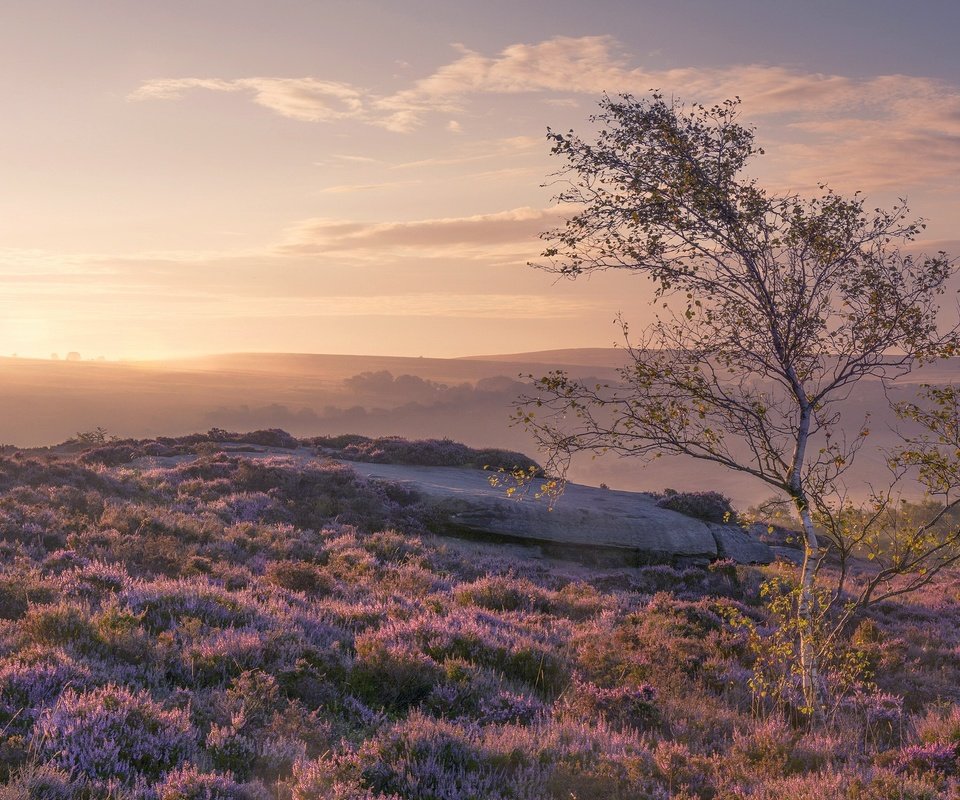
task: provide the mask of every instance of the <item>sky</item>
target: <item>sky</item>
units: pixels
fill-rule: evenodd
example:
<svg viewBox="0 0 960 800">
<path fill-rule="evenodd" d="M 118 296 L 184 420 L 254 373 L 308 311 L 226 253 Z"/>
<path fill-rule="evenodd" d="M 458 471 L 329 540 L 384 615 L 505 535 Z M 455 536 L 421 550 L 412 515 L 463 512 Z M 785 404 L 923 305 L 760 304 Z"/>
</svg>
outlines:
<svg viewBox="0 0 960 800">
<path fill-rule="evenodd" d="M 687 101 L 711 103 L 737 95 L 766 152 L 753 171 L 770 190 L 809 192 L 822 180 L 844 193 L 862 190 L 871 204 L 889 205 L 901 196 L 929 223 L 922 246 L 960 254 L 960 26 L 960 3 L 941 1 L 807 0 L 802 3 L 743 0 L 443 1 L 142 0 L 5 0 L 0 9 L 0 355 L 153 358 L 236 351 L 343 353 L 440 357 L 610 345 L 617 339 L 616 314 L 641 323 L 650 317 L 650 287 L 635 275 L 607 273 L 564 283 L 526 265 L 540 250 L 538 234 L 564 219 L 545 181 L 561 165 L 550 158 L 545 128 L 583 130 L 602 93 L 661 91 Z"/>
</svg>

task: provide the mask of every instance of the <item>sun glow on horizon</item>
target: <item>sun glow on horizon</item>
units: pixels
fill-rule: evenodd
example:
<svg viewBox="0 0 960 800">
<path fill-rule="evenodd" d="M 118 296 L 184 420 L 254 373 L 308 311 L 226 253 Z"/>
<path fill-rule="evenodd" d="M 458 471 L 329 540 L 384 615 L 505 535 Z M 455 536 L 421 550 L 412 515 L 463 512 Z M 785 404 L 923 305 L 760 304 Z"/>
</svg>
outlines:
<svg viewBox="0 0 960 800">
<path fill-rule="evenodd" d="M 547 128 L 584 130 L 602 92 L 661 90 L 708 104 L 737 94 L 767 153 L 753 168 L 761 183 L 777 191 L 808 191 L 823 179 L 845 193 L 862 188 L 880 206 L 907 192 L 918 215 L 929 218 L 928 241 L 960 254 L 960 90 L 958 57 L 941 24 L 896 20 L 873 8 L 869 19 L 836 14 L 829 21 L 798 9 L 713 5 L 694 0 L 644 0 L 633 18 L 615 1 L 556 10 L 549 21 L 507 6 L 501 15 L 463 3 L 435 5 L 429 26 L 378 1 L 355 8 L 295 3 L 271 13 L 269 36 L 259 13 L 217 0 L 186 14 L 161 7 L 112 14 L 107 25 L 74 4 L 56 1 L 57 15 L 23 3 L 0 12 L 0 43 L 13 62 L 36 65 L 32 72 L 0 74 L 10 123 L 0 131 L 0 151 L 8 154 L 0 200 L 0 352 L 40 358 L 80 351 L 85 358 L 159 359 L 238 351 L 340 353 L 446 357 L 476 353 L 610 345 L 619 337 L 611 319 L 619 310 L 638 325 L 650 319 L 648 286 L 621 274 L 564 284 L 525 266 L 540 251 L 539 233 L 564 221 L 554 201 Z M 769 35 L 786 29 L 815 34 L 818 49 Z M 923 42 L 923 46 L 891 48 L 878 64 L 875 41 Z M 231 18 L 231 47 L 222 43 L 222 15 Z M 710 29 L 690 30 L 689 13 L 710 21 Z M 717 48 L 717 31 L 730 46 Z"/>
</svg>

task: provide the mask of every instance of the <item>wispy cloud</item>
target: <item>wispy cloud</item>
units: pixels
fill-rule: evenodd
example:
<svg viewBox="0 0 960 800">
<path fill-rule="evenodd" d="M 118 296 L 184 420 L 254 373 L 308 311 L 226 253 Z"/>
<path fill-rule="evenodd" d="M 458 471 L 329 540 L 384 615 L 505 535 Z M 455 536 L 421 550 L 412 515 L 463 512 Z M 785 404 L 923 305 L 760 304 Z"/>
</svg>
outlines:
<svg viewBox="0 0 960 800">
<path fill-rule="evenodd" d="M 421 180 L 406 180 L 399 181 L 359 184 L 346 184 L 329 186 L 318 191 L 323 194 L 341 194 L 381 190 L 386 190 L 410 186 L 420 184 Z"/>
<path fill-rule="evenodd" d="M 485 170 L 466 174 L 464 177 L 468 179 L 483 180 L 498 180 L 521 177 L 526 178 L 531 177 L 542 178 L 542 173 L 537 167 L 506 167 L 499 169 Z"/>
<path fill-rule="evenodd" d="M 246 93 L 256 103 L 288 118 L 312 122 L 356 121 L 402 132 L 415 129 L 435 114 L 439 125 L 448 125 L 452 115 L 461 115 L 470 99 L 481 95 L 541 94 L 544 101 L 559 105 L 575 104 L 577 95 L 624 92 L 644 93 L 655 86 L 687 99 L 710 103 L 733 96 L 743 97 L 745 117 L 760 120 L 778 116 L 783 123 L 800 123 L 782 153 L 796 162 L 783 173 L 800 185 L 818 179 L 851 183 L 867 189 L 927 180 L 954 181 L 960 177 L 960 87 L 930 78 L 898 75 L 857 78 L 762 64 L 745 64 L 716 68 L 690 67 L 656 71 L 633 65 L 616 39 L 606 36 L 558 37 L 532 44 L 514 44 L 491 56 L 458 46 L 456 58 L 393 94 L 383 94 L 361 87 L 312 77 L 292 78 L 257 77 L 228 80 L 217 78 L 178 78 L 147 81 L 129 96 L 133 99 L 174 99 L 191 90 Z M 438 158 L 401 166 L 459 163 L 463 160 Z M 463 158 L 484 158 L 480 152 Z"/>
<path fill-rule="evenodd" d="M 363 259 L 410 255 L 466 259 L 513 258 L 523 260 L 535 256 L 539 249 L 538 234 L 546 228 L 555 225 L 561 213 L 560 209 L 537 209 L 525 207 L 489 214 L 399 222 L 356 222 L 323 218 L 306 220 L 288 230 L 287 240 L 278 250 L 285 255 L 333 254 Z"/>
<path fill-rule="evenodd" d="M 597 306 L 596 300 L 582 297 L 552 297 L 544 294 L 492 293 L 467 294 L 456 292 L 431 291 L 384 295 L 372 295 L 328 293 L 309 296 L 261 296 L 251 293 L 192 290 L 186 288 L 153 288 L 148 295 L 139 287 L 119 287 L 99 283 L 81 287 L 71 283 L 51 285 L 26 281 L 0 296 L 0 308 L 7 323 L 36 316 L 69 314 L 131 321 L 168 321 L 173 313 L 181 321 L 208 321 L 222 319 L 241 319 L 361 317 L 435 317 L 489 319 L 561 319 L 575 317 Z"/>
<path fill-rule="evenodd" d="M 335 154 L 332 158 L 336 160 L 349 163 L 370 164 L 380 163 L 380 159 L 368 156 L 353 155 L 347 154 Z"/>
<path fill-rule="evenodd" d="M 893 101 L 888 106 L 886 116 L 842 116 L 832 119 L 816 119 L 795 123 L 790 128 L 799 134 L 799 140 L 781 143 L 775 156 L 786 179 L 794 184 L 812 185 L 825 176 L 832 182 L 864 189 L 899 189 L 916 185 L 931 189 L 946 187 L 953 192 L 960 175 L 960 94 L 932 87 L 919 87 L 914 96 Z"/>
<path fill-rule="evenodd" d="M 437 317 L 491 319 L 559 319 L 574 317 L 587 310 L 595 307 L 596 302 L 579 298 L 559 298 L 542 295 L 501 293 L 467 294 L 435 292 L 391 295 L 344 295 L 308 298 L 272 298 L 265 300 L 246 297 L 232 299 L 229 305 L 229 316 L 258 317 L 346 317 L 367 316 L 390 317 Z M 223 298 L 211 298 L 209 312 L 213 317 L 222 312 Z"/>
<path fill-rule="evenodd" d="M 395 94 L 383 95 L 353 85 L 310 77 L 255 77 L 236 79 L 197 77 L 153 79 L 145 82 L 128 97 L 133 100 L 173 100 L 192 90 L 248 93 L 256 103 L 285 117 L 313 122 L 352 118 L 399 132 L 410 131 L 422 124 L 424 116 L 433 113 L 451 114 L 459 111 L 466 96 L 477 93 L 510 93 L 536 91 L 587 92 L 614 90 L 626 73 L 614 39 L 607 37 L 559 37 L 535 45 L 513 44 L 497 56 L 487 57 L 458 45 L 460 57 Z"/>
<path fill-rule="evenodd" d="M 559 319 L 576 317 L 597 307 L 597 299 L 578 295 L 565 297 L 519 289 L 515 284 L 468 293 L 448 281 L 436 280 L 421 291 L 409 288 L 390 294 L 360 275 L 333 281 L 318 275 L 312 256 L 317 252 L 334 252 L 338 255 L 373 255 L 378 240 L 394 242 L 380 250 L 383 255 L 399 242 L 406 251 L 450 254 L 476 237 L 469 232 L 451 233 L 451 226 L 491 225 L 541 217 L 536 213 L 509 212 L 471 220 L 428 221 L 410 226 L 395 224 L 368 226 L 358 223 L 302 224 L 300 245 L 285 247 L 285 258 L 266 248 L 257 257 L 245 252 L 231 257 L 219 252 L 169 254 L 160 260 L 154 253 L 131 253 L 121 257 L 95 254 L 73 256 L 68 264 L 54 254 L 37 251 L 0 251 L 0 307 L 7 326 L 34 318 L 73 316 L 78 318 L 162 322 L 173 316 L 183 321 L 207 322 L 219 319 L 374 317 L 435 317 L 487 319 Z M 285 281 L 262 281 L 263 263 L 271 263 L 271 275 L 285 274 Z M 501 245 L 521 235 L 516 231 L 499 235 Z M 444 222 L 442 235 L 430 231 L 434 222 Z M 320 230 L 331 242 L 322 246 Z M 233 278 L 224 285 L 224 270 Z M 495 245 L 488 256 L 496 256 Z"/>
<path fill-rule="evenodd" d="M 343 83 L 321 80 L 312 77 L 295 78 L 252 77 L 232 80 L 201 78 L 162 79 L 147 81 L 128 97 L 133 100 L 159 99 L 164 100 L 177 99 L 188 91 L 198 89 L 222 92 L 241 92 L 249 94 L 254 102 L 285 117 L 308 122 L 324 122 L 349 118 L 362 118 L 364 114 L 363 100 L 365 91 Z"/>
<path fill-rule="evenodd" d="M 539 137 L 523 136 L 514 136 L 499 139 L 468 142 L 457 148 L 454 153 L 394 164 L 392 169 L 405 169 L 456 165 L 515 157 L 528 155 L 538 150 L 543 150 L 543 139 Z"/>
<path fill-rule="evenodd" d="M 563 106 L 575 101 L 570 95 L 621 91 L 644 92 L 655 86 L 678 93 L 683 97 L 709 102 L 739 94 L 754 115 L 833 110 L 840 108 L 863 111 L 888 109 L 912 100 L 924 101 L 932 92 L 951 103 L 957 92 L 932 79 L 895 75 L 861 79 L 760 64 L 735 65 L 721 68 L 682 68 L 654 70 L 628 66 L 626 54 L 614 38 L 607 36 L 557 37 L 537 44 L 514 44 L 492 57 L 459 46 L 459 57 L 392 95 L 382 95 L 357 86 L 310 77 L 294 78 L 257 77 L 228 80 L 216 78 L 182 78 L 149 80 L 130 95 L 131 99 L 175 99 L 191 89 L 249 93 L 256 103 L 287 117 L 320 122 L 349 116 L 402 131 L 418 126 L 427 113 L 456 111 L 470 94 L 554 93 L 566 96 L 547 99 Z"/>
<path fill-rule="evenodd" d="M 77 281 L 109 287 L 148 287 L 161 280 L 187 287 L 186 275 L 193 269 L 193 280 L 210 273 L 220 287 L 224 270 L 249 276 L 261 274 L 264 262 L 291 266 L 315 263 L 316 255 L 332 255 L 340 259 L 373 260 L 382 265 L 395 258 L 465 258 L 500 263 L 508 255 L 523 259 L 535 256 L 540 249 L 539 232 L 557 225 L 569 209 L 558 207 L 545 208 L 520 207 L 493 213 L 412 220 L 361 221 L 331 218 L 308 218 L 290 224 L 273 241 L 257 246 L 232 249 L 141 251 L 122 253 L 85 253 L 65 254 L 49 251 L 0 248 L 0 283 L 31 283 Z M 364 185 L 332 186 L 325 191 L 336 192 L 364 191 Z"/>
</svg>

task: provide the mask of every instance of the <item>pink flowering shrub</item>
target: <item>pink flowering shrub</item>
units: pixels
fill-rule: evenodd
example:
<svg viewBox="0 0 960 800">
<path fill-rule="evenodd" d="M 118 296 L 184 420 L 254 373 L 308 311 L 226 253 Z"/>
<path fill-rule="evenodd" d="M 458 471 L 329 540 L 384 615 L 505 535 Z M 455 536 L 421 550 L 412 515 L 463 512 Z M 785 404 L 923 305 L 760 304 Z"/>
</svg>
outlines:
<svg viewBox="0 0 960 800">
<path fill-rule="evenodd" d="M 259 430 L 246 433 L 231 433 L 218 428 L 212 428 L 207 434 L 208 441 L 225 442 L 232 442 L 287 449 L 296 449 L 299 445 L 298 441 L 292 435 L 280 429 L 271 429 Z"/>
<path fill-rule="evenodd" d="M 550 593 L 529 581 L 501 576 L 485 576 L 470 584 L 461 586 L 454 595 L 458 603 L 464 606 L 473 605 L 495 611 L 511 611 L 518 610 L 548 612 L 552 610 Z"/>
<path fill-rule="evenodd" d="M 93 599 L 103 599 L 113 595 L 122 589 L 130 577 L 122 564 L 113 564 L 98 560 L 87 562 L 60 573 L 59 578 L 61 592 L 65 595 L 78 598 Z"/>
<path fill-rule="evenodd" d="M 450 658 L 443 663 L 443 679 L 436 683 L 420 707 L 438 717 L 466 721 L 473 720 L 483 724 L 529 723 L 538 716 L 546 713 L 547 707 L 541 700 L 528 691 L 518 691 L 516 687 L 512 687 L 495 671 L 479 667 L 463 659 Z"/>
<path fill-rule="evenodd" d="M 877 741 L 892 742 L 899 741 L 903 732 L 904 721 L 903 700 L 898 696 L 880 692 L 867 692 L 860 690 L 844 700 L 844 707 L 856 714 L 866 737 Z"/>
<path fill-rule="evenodd" d="M 920 741 L 926 743 L 950 743 L 960 745 L 960 707 L 954 705 L 945 709 L 932 709 L 917 721 L 916 726 L 917 734 Z"/>
<path fill-rule="evenodd" d="M 73 777 L 69 772 L 50 763 L 38 764 L 25 761 L 5 776 L 4 786 L 0 786 L 0 797 L 4 800 L 20 800 L 24 798 L 34 798 L 45 800 L 71 800 L 81 794 L 82 787 L 77 786 Z"/>
<path fill-rule="evenodd" d="M 613 687 L 620 685 L 640 687 L 650 683 L 674 687 L 691 686 L 691 681 L 699 677 L 715 649 L 721 646 L 725 624 L 722 618 L 704 601 L 695 603 L 677 600 L 665 593 L 658 593 L 641 612 L 630 614 L 618 620 L 606 619 L 593 626 L 584 626 L 574 638 L 579 668 L 588 679 L 600 686 Z"/>
<path fill-rule="evenodd" d="M 151 630 L 160 631 L 169 629 L 184 617 L 195 618 L 210 626 L 218 627 L 247 625 L 255 620 L 259 611 L 257 604 L 252 598 L 229 590 L 207 579 L 181 580 L 168 580 L 130 581 L 117 596 L 120 602 L 132 612 L 143 615 L 144 623 Z"/>
<path fill-rule="evenodd" d="M 477 606 L 494 611 L 522 611 L 549 614 L 577 620 L 585 619 L 599 612 L 603 606 L 603 599 L 593 588 L 585 584 L 570 583 L 558 590 L 552 590 L 538 585 L 532 580 L 506 575 L 486 575 L 468 584 L 461 584 L 454 594 L 458 604 L 465 606 Z"/>
<path fill-rule="evenodd" d="M 286 560 L 270 562 L 264 573 L 268 581 L 291 591 L 328 594 L 333 588 L 333 579 L 313 563 L 301 561 Z"/>
<path fill-rule="evenodd" d="M 201 772 L 193 764 L 187 764 L 168 773 L 155 787 L 157 800 L 270 800 L 272 794 L 261 784 L 250 783 L 244 784 L 238 783 L 227 775 L 215 772 Z"/>
<path fill-rule="evenodd" d="M 14 657 L 6 659 L 0 665 L 0 719 L 6 721 L 1 724 L 18 729 L 41 714 L 44 708 L 54 704 L 65 687 L 82 690 L 93 685 L 94 671 L 89 664 L 58 647 L 35 647 L 21 649 Z"/>
<path fill-rule="evenodd" d="M 552 644 L 549 635 L 536 634 L 521 623 L 458 608 L 447 616 L 425 615 L 415 619 L 388 623 L 375 632 L 365 633 L 358 639 L 358 654 L 364 648 L 403 648 L 420 653 L 439 665 L 451 658 L 460 659 L 481 666 L 498 670 L 509 680 L 517 681 L 550 696 L 555 696 L 569 680 L 567 668 Z"/>
<path fill-rule="evenodd" d="M 228 495 L 209 505 L 209 508 L 222 517 L 230 524 L 241 522 L 262 522 L 283 521 L 287 515 L 285 508 L 276 499 L 263 492 L 242 492 Z"/>
<path fill-rule="evenodd" d="M 75 650 L 90 652 L 96 648 L 96 633 L 89 617 L 80 606 L 63 601 L 55 603 L 33 605 L 19 623 L 17 632 L 22 645 L 66 645 Z"/>
<path fill-rule="evenodd" d="M 957 745 L 953 744 L 932 743 L 910 745 L 901 751 L 897 760 L 897 771 L 901 773 L 939 773 L 945 775 L 955 775 L 960 769 L 960 756 Z"/>
<path fill-rule="evenodd" d="M 196 636 L 185 648 L 184 659 L 189 665 L 190 671 L 197 682 L 219 684 L 244 671 L 262 666 L 264 661 L 265 650 L 260 632 L 254 627 L 241 628 L 228 627 L 216 629 L 205 635 Z"/>
<path fill-rule="evenodd" d="M 443 674 L 436 661 L 412 647 L 400 643 L 389 645 L 381 641 L 379 637 L 365 636 L 358 639 L 356 645 L 357 654 L 350 676 L 350 687 L 357 696 L 373 707 L 381 707 L 395 711 L 404 711 L 426 699 Z"/>
<path fill-rule="evenodd" d="M 678 492 L 668 489 L 657 502 L 658 506 L 690 516 L 716 523 L 734 522 L 736 518 L 736 513 L 731 504 L 730 499 L 717 492 Z"/>
<path fill-rule="evenodd" d="M 0 620 L 17 620 L 24 616 L 29 606 L 29 594 L 13 581 L 0 581 Z"/>
<path fill-rule="evenodd" d="M 165 709 L 144 692 L 135 692 L 123 687 L 108 684 L 86 692 L 66 689 L 55 704 L 42 712 L 32 734 L 34 744 L 53 764 L 98 782 L 116 779 L 131 785 L 139 779 L 157 779 L 182 762 L 195 748 L 195 735 L 186 711 L 178 709 Z"/>
<path fill-rule="evenodd" d="M 127 444 L 112 444 L 101 446 L 84 452 L 77 458 L 80 463 L 88 465 L 100 465 L 112 467 L 128 463 L 137 455 L 137 450 L 134 446 Z"/>
<path fill-rule="evenodd" d="M 470 467 L 482 469 L 539 469 L 539 464 L 520 453 L 493 448 L 476 450 L 449 439 L 406 440 L 399 437 L 383 437 L 375 439 L 358 436 L 342 436 L 338 437 L 316 437 L 307 441 L 319 448 L 321 452 L 356 461 L 433 466 Z"/>
<path fill-rule="evenodd" d="M 410 717 L 379 733 L 355 752 L 321 759 L 298 769 L 294 791 L 306 796 L 307 785 L 321 798 L 330 787 L 347 785 L 389 796 L 451 800 L 467 797 L 539 800 L 545 796 L 561 798 L 571 796 L 601 798 L 648 796 L 657 783 L 649 753 L 639 740 L 604 728 L 569 722 L 539 721 L 530 729 L 514 725 L 473 726 L 432 719 L 414 712 Z"/>
<path fill-rule="evenodd" d="M 790 567 L 753 568 L 720 562 L 705 568 L 664 564 L 626 571 L 522 558 L 518 551 L 433 537 L 415 493 L 363 479 L 342 463 L 318 461 L 274 431 L 252 437 L 213 430 L 208 434 L 140 442 L 80 443 L 70 452 L 0 454 L 0 800 L 220 800 L 437 800 L 441 798 L 734 800 L 738 798 L 857 800 L 949 797 L 959 792 L 960 576 L 949 574 L 911 600 L 887 599 L 855 623 L 845 646 L 851 655 L 845 688 L 819 727 L 805 729 L 750 689 L 758 668 L 744 619 L 763 637 L 772 625 L 758 587 Z M 476 457 L 453 443 L 376 442 L 355 437 L 323 445 L 373 458 L 435 459 L 446 464 Z M 112 467 L 93 452 L 96 446 L 132 447 L 134 459 Z"/>
<path fill-rule="evenodd" d="M 616 729 L 631 728 L 642 730 L 656 727 L 660 720 L 660 714 L 656 704 L 656 690 L 650 685 L 629 686 L 621 685 L 614 688 L 605 688 L 586 681 L 575 680 L 565 692 L 561 699 L 560 708 L 578 718 L 596 719 L 601 718 Z"/>
<path fill-rule="evenodd" d="M 274 779 L 290 772 L 294 763 L 329 749 L 334 740 L 333 726 L 316 711 L 312 711 L 297 700 L 289 700 L 282 692 L 280 682 L 270 674 L 257 669 L 243 673 L 232 681 L 228 690 L 218 700 L 214 721 L 206 737 L 205 748 L 216 766 L 236 776 Z"/>
</svg>

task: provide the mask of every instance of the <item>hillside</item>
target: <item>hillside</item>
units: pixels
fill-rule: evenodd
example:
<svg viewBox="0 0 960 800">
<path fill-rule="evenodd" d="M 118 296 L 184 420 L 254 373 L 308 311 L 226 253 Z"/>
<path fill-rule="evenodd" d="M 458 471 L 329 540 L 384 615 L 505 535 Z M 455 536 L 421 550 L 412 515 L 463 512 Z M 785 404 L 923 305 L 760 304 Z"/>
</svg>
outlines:
<svg viewBox="0 0 960 800">
<path fill-rule="evenodd" d="M 529 549 L 437 538 L 416 497 L 394 485 L 363 478 L 346 463 L 238 441 L 216 443 L 203 436 L 136 443 L 136 460 L 110 459 L 112 445 L 93 442 L 38 453 L 8 452 L 0 463 L 0 798 L 312 799 L 379 800 L 700 798 L 861 799 L 948 797 L 958 787 L 960 581 L 949 575 L 921 597 L 883 603 L 859 626 L 834 669 L 847 685 L 823 728 L 793 727 L 789 708 L 775 706 L 749 683 L 765 671 L 751 646 L 750 627 L 762 632 L 770 622 L 758 592 L 764 578 L 794 574 L 789 563 L 760 568 L 718 562 L 709 567 L 601 569 L 537 557 Z"/>
</svg>

